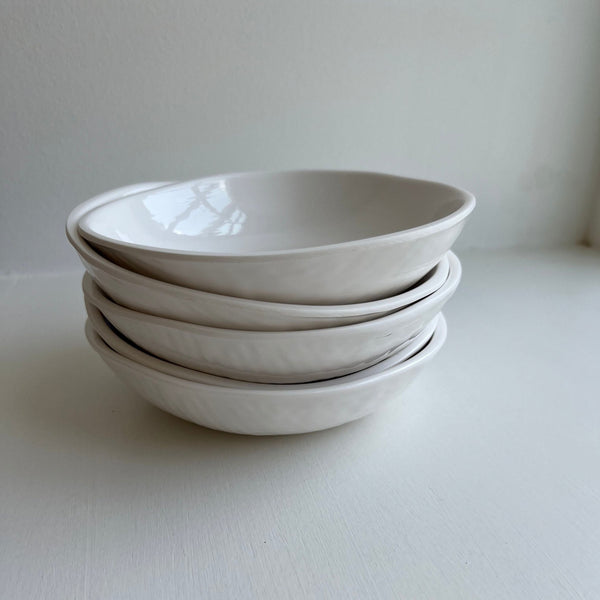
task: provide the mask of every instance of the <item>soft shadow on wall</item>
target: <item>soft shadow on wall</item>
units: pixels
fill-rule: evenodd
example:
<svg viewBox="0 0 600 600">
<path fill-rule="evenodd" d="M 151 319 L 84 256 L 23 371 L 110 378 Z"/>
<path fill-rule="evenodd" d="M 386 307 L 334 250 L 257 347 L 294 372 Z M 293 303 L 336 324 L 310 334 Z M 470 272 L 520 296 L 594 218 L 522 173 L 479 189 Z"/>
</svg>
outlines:
<svg viewBox="0 0 600 600">
<path fill-rule="evenodd" d="M 124 4 L 114 0 L 92 5 L 62 0 L 55 2 L 7 3 L 0 11 L 0 64 L 5 81 L 0 117 L 4 146 L 1 162 L 0 271 L 26 272 L 75 267 L 77 259 L 62 237 L 65 216 L 73 206 L 89 196 L 117 186 L 145 180 L 190 178 L 223 171 L 307 167 L 361 168 L 443 180 L 472 190 L 479 198 L 478 209 L 459 244 L 466 246 L 548 245 L 580 242 L 587 226 L 598 161 L 600 82 L 596 67 L 600 49 L 600 4 L 564 0 L 490 3 L 465 0 L 455 3 L 327 0 L 312 6 L 298 0 L 282 3 L 263 0 L 246 5 L 236 1 L 180 2 L 176 8 L 157 1 Z"/>
</svg>

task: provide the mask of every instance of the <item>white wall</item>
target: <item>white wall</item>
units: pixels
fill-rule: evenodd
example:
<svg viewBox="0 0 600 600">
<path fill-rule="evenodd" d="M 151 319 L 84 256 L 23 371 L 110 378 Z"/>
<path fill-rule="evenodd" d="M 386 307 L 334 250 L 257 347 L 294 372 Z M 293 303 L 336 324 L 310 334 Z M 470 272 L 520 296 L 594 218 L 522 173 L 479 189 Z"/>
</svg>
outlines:
<svg viewBox="0 0 600 600">
<path fill-rule="evenodd" d="M 600 248 L 600 185 L 597 193 L 591 215 L 589 227 L 585 241 L 589 245 Z"/>
<path fill-rule="evenodd" d="M 0 71 L 1 75 L 0 270 L 17 272 L 74 266 L 77 260 L 63 238 L 63 222 L 70 208 L 88 196 L 119 185 L 149 179 L 189 178 L 215 172 L 282 167 L 340 167 L 374 169 L 444 180 L 470 189 L 480 198 L 477 212 L 461 240 L 461 245 L 493 246 L 579 242 L 586 229 L 600 155 L 598 109 L 600 105 L 600 4 L 597 0 L 407 1 L 397 0 L 176 1 L 142 0 L 3 0 L 0 18 Z"/>
</svg>

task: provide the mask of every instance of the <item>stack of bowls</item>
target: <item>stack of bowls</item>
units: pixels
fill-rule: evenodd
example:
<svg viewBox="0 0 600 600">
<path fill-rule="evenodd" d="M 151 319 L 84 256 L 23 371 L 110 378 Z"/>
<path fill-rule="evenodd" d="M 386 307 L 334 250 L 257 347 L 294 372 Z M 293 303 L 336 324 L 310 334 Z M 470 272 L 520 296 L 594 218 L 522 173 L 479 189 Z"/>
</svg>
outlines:
<svg viewBox="0 0 600 600">
<path fill-rule="evenodd" d="M 447 328 L 440 310 L 457 289 L 461 274 L 460 262 L 450 250 L 475 204 L 472 194 L 447 185 L 375 173 L 332 171 L 292 171 L 288 172 L 232 174 L 179 183 L 147 183 L 117 189 L 87 201 L 74 209 L 67 220 L 67 235 L 86 268 L 83 287 L 88 319 L 85 330 L 90 344 L 119 377 L 150 402 L 175 415 L 214 429 L 257 435 L 300 433 L 328 428 L 365 416 L 390 399 L 397 398 L 418 372 L 443 346 Z"/>
</svg>

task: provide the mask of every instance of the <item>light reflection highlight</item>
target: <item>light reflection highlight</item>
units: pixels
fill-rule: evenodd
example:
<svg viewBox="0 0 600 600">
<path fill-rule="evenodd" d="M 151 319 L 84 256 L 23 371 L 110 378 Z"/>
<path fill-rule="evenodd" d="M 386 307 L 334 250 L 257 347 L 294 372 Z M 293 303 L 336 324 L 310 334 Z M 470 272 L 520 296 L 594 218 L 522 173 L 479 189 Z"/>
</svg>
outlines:
<svg viewBox="0 0 600 600">
<path fill-rule="evenodd" d="M 154 191 L 142 200 L 143 204 L 153 221 L 159 225 L 163 230 L 186 236 L 193 236 L 209 234 L 216 236 L 232 236 L 241 232 L 248 216 L 234 201 L 228 192 L 226 181 L 220 180 L 209 182 L 202 182 L 186 188 L 176 187 L 170 188 L 163 191 Z"/>
</svg>

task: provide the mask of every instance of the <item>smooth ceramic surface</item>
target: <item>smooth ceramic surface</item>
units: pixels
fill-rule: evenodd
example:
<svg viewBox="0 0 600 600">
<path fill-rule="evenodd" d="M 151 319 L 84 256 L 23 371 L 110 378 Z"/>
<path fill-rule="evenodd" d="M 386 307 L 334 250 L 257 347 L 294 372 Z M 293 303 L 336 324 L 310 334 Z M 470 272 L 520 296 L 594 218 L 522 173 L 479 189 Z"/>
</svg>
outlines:
<svg viewBox="0 0 600 600">
<path fill-rule="evenodd" d="M 171 362 L 196 370 L 224 377 L 262 383 L 299 383 L 341 376 L 364 369 L 390 356 L 420 332 L 440 311 L 453 294 L 460 280 L 461 272 L 460 263 L 455 256 L 449 256 L 450 267 L 448 279 L 439 290 L 414 305 L 382 318 L 358 324 L 325 329 L 284 332 L 242 331 L 207 327 L 148 315 L 127 309 L 109 300 L 87 274 L 84 278 L 84 292 L 87 300 L 99 309 L 102 313 L 123 335 L 148 352 Z"/>
<path fill-rule="evenodd" d="M 86 335 L 92 347 L 118 376 L 141 396 L 159 408 L 182 418 L 210 428 L 236 433 L 256 435 L 271 435 L 305 433 L 330 428 L 368 415 L 385 403 L 398 398 L 419 372 L 438 352 L 446 339 L 446 323 L 441 318 L 431 341 L 419 352 L 407 360 L 376 374 L 346 383 L 291 390 L 284 386 L 273 386 L 272 391 L 244 389 L 203 384 L 167 375 L 126 358 L 110 348 L 94 330 L 90 323 L 86 323 Z"/>
<path fill-rule="evenodd" d="M 430 340 L 437 326 L 438 320 L 444 318 L 441 314 L 435 317 L 408 345 L 380 363 L 356 373 L 341 377 L 315 382 L 299 384 L 263 384 L 236 380 L 216 376 L 183 367 L 160 359 L 138 348 L 121 335 L 114 328 L 103 316 L 98 309 L 86 301 L 86 311 L 90 322 L 95 331 L 109 347 L 119 354 L 135 362 L 165 374 L 187 380 L 205 384 L 244 389 L 272 390 L 276 388 L 280 390 L 295 390 L 332 385 L 337 385 L 365 378 L 392 367 L 410 358 L 424 347 Z"/>
<path fill-rule="evenodd" d="M 265 331 L 287 331 L 322 328 L 350 324 L 383 316 L 415 302 L 437 290 L 447 278 L 448 264 L 445 257 L 413 288 L 395 296 L 377 301 L 356 304 L 338 305 L 300 305 L 259 301 L 208 293 L 166 283 L 138 274 L 117 265 L 103 257 L 88 245 L 77 231 L 77 221 L 90 210 L 122 196 L 161 185 L 160 183 L 143 183 L 114 190 L 91 199 L 77 206 L 69 216 L 66 229 L 68 239 L 76 250 L 83 264 L 106 294 L 119 304 L 137 311 L 191 323 L 223 328 Z"/>
<path fill-rule="evenodd" d="M 140 273 L 171 283 L 220 294 L 270 301 L 306 304 L 342 304 L 370 301 L 395 295 L 414 284 L 436 265 L 458 236 L 475 205 L 475 198 L 466 191 L 442 184 L 376 173 L 335 171 L 290 171 L 286 172 L 230 174 L 173 184 L 127 196 L 88 211 L 78 222 L 79 232 L 114 262 Z"/>
</svg>

